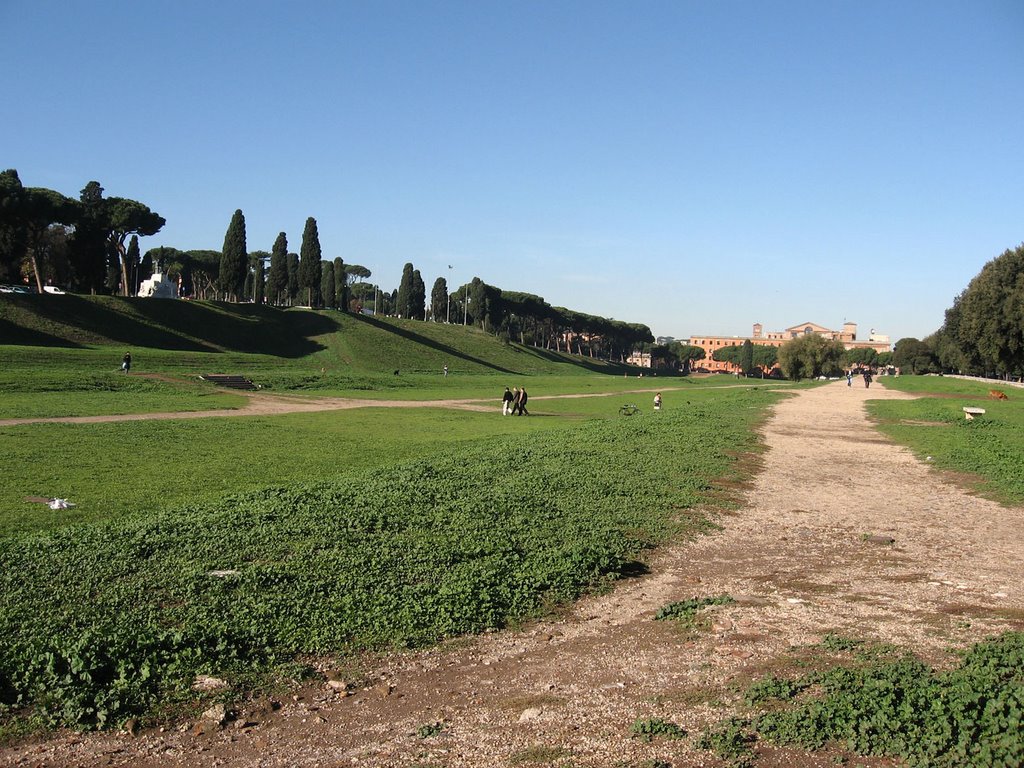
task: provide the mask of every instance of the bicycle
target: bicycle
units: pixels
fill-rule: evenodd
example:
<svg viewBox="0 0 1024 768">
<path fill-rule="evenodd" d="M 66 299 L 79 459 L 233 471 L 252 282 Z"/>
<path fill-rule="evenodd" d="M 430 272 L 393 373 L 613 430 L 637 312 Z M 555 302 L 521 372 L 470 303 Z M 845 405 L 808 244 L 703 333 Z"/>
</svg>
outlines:
<svg viewBox="0 0 1024 768">
<path fill-rule="evenodd" d="M 640 409 L 637 405 L 633 404 L 624 404 L 619 410 L 619 414 L 622 416 L 630 416 L 635 415 L 640 413 Z"/>
</svg>

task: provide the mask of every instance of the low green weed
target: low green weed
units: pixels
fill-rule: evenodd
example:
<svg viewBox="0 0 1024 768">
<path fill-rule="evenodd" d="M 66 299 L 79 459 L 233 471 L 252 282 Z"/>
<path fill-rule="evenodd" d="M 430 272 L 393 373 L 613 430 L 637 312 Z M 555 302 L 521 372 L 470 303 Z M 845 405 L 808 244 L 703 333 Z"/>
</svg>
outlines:
<svg viewBox="0 0 1024 768">
<path fill-rule="evenodd" d="M 932 670 L 910 655 L 871 661 L 859 667 L 840 666 L 794 681 L 761 681 L 747 692 L 748 703 L 761 703 L 769 700 L 769 693 L 778 693 L 773 698 L 790 702 L 753 718 L 753 727 L 760 736 L 772 742 L 814 750 L 836 742 L 858 754 L 897 757 L 911 766 L 1015 766 L 1024 764 L 1024 633 L 1011 632 L 978 644 L 965 653 L 959 667 L 943 672 Z"/>
<path fill-rule="evenodd" d="M 420 739 L 424 739 L 434 737 L 440 735 L 443 730 L 443 724 L 439 722 L 433 722 L 435 723 L 425 724 L 418 728 L 416 734 Z"/>
<path fill-rule="evenodd" d="M 734 599 L 727 595 L 723 595 L 715 597 L 697 598 L 670 603 L 664 606 L 655 613 L 655 620 L 673 620 L 686 629 L 696 626 L 696 617 L 703 608 L 714 605 L 724 605 L 733 603 Z"/>
<path fill-rule="evenodd" d="M 685 730 L 673 722 L 659 718 L 637 719 L 630 728 L 631 736 L 645 742 L 652 742 L 655 738 L 680 739 L 685 738 L 686 734 Z"/>
<path fill-rule="evenodd" d="M 753 746 L 756 741 L 756 737 L 751 729 L 750 721 L 742 718 L 733 717 L 705 731 L 696 742 L 695 746 L 699 749 L 710 750 L 718 757 L 734 768 L 746 768 L 752 765 L 754 757 Z"/>
</svg>

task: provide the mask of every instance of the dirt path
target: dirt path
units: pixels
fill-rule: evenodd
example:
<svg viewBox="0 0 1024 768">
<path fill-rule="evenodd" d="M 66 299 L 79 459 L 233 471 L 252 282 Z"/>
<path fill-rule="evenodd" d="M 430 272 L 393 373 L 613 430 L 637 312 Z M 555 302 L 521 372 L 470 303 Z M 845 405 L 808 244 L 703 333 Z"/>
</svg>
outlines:
<svg viewBox="0 0 1024 768">
<path fill-rule="evenodd" d="M 531 626 L 453 643 L 451 647 L 367 661 L 363 671 L 349 674 L 350 695 L 337 694 L 321 682 L 274 707 L 269 701 L 252 704 L 222 730 L 204 723 L 168 733 L 65 735 L 43 744 L 23 746 L 0 756 L 0 765 L 265 766 L 505 766 L 509 765 L 636 766 L 654 758 L 679 766 L 718 765 L 708 754 L 693 749 L 692 740 L 643 742 L 629 737 L 629 726 L 639 718 L 666 718 L 695 733 L 729 715 L 739 685 L 768 671 L 795 645 L 819 642 L 825 633 L 896 642 L 938 661 L 949 646 L 964 646 L 990 634 L 1024 626 L 1024 568 L 1018 547 L 1024 538 L 1024 514 L 965 493 L 880 436 L 867 421 L 862 405 L 867 398 L 904 398 L 897 392 L 836 384 L 802 392 L 778 405 L 764 432 L 769 451 L 746 496 L 747 506 L 723 520 L 723 532 L 663 551 L 647 576 L 623 582 L 610 594 L 581 601 L 567 616 Z M 668 622 L 653 622 L 653 612 L 670 601 L 727 593 L 739 601 L 713 610 L 711 629 L 688 637 Z M 832 765 L 831 755 L 806 756 L 767 751 L 758 765 Z M 865 541 L 864 534 L 892 536 L 892 546 Z M 437 722 L 441 733 L 421 738 L 416 731 Z M 858 760 L 859 765 L 891 765 L 885 761 Z"/>
<path fill-rule="evenodd" d="M 297 395 L 274 395 L 261 392 L 239 391 L 232 390 L 231 393 L 245 396 L 249 399 L 243 407 L 234 409 L 214 409 L 195 411 L 163 412 L 34 418 L 12 418 L 0 419 L 0 427 L 44 423 L 103 423 L 129 421 L 190 419 L 222 417 L 270 416 L 292 413 L 329 411 L 376 407 L 389 408 L 444 408 L 483 412 L 500 412 L 500 400 L 489 401 L 480 399 L 402 400 L 316 397 L 304 397 Z M 652 395 L 654 390 L 641 389 L 610 393 L 589 393 L 530 396 L 529 402 L 557 399 L 569 399 L 639 394 Z M 753 382 L 748 384 L 732 385 L 726 388 L 759 386 Z M 683 391 L 686 387 L 666 387 L 664 391 Z M 772 381 L 769 386 L 776 388 L 787 384 Z"/>
</svg>

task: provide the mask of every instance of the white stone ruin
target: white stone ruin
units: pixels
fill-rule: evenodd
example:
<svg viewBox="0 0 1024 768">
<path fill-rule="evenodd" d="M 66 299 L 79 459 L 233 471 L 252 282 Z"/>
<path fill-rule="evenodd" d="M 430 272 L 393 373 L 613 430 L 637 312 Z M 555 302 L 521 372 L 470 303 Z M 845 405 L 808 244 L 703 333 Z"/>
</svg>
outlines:
<svg viewBox="0 0 1024 768">
<path fill-rule="evenodd" d="M 177 285 L 173 282 L 165 277 L 163 273 L 159 272 L 154 272 L 151 278 L 146 280 L 142 281 L 137 295 L 141 297 L 164 298 L 177 298 Z"/>
</svg>

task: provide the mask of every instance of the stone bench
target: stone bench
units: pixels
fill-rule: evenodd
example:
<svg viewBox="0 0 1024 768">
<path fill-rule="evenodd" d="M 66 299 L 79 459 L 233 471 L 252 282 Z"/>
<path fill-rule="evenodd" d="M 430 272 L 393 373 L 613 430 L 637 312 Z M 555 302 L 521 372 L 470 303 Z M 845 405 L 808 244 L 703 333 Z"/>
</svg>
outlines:
<svg viewBox="0 0 1024 768">
<path fill-rule="evenodd" d="M 962 407 L 965 414 L 965 418 L 968 420 L 973 420 L 977 416 L 985 414 L 986 410 L 982 408 L 974 407 Z"/>
</svg>

